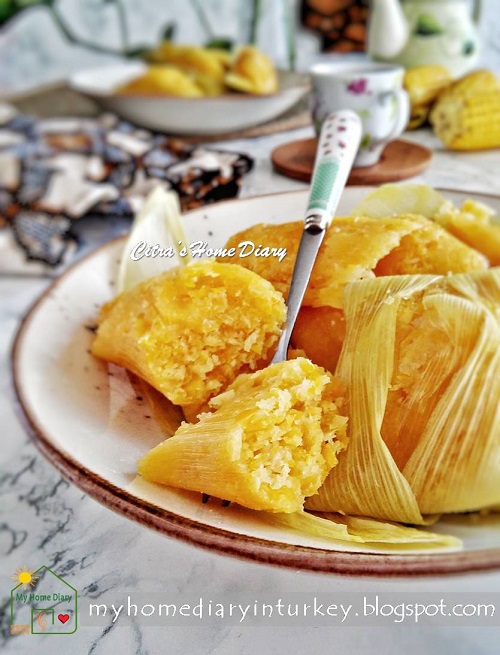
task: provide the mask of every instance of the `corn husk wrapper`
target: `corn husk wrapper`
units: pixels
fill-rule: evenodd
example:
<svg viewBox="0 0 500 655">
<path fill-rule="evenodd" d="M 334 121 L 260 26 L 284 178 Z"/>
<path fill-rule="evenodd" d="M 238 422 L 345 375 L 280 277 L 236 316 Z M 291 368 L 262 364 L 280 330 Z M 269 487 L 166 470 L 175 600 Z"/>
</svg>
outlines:
<svg viewBox="0 0 500 655">
<path fill-rule="evenodd" d="M 443 277 L 431 276 L 406 276 L 390 277 L 348 285 L 344 298 L 347 327 L 346 341 L 336 373 L 347 385 L 350 397 L 349 424 L 350 445 L 317 495 L 307 501 L 306 507 L 313 510 L 338 512 L 412 524 L 424 524 L 424 514 L 470 511 L 498 504 L 500 498 L 500 268 L 484 272 Z M 401 408 L 393 401 L 398 392 L 396 374 L 407 374 L 411 382 Z M 404 427 L 399 435 L 383 432 L 384 425 L 390 425 L 391 402 L 400 413 L 396 423 Z M 424 322 L 415 344 L 414 361 L 404 359 L 411 345 L 412 329 Z M 414 323 L 403 324 L 407 303 L 419 307 Z M 437 339 L 436 355 L 425 357 L 425 336 L 430 348 Z M 400 352 L 404 329 L 407 338 Z"/>
<path fill-rule="evenodd" d="M 187 264 L 191 258 L 188 248 L 185 257 L 179 254 L 187 242 L 180 211 L 179 198 L 175 192 L 166 190 L 158 186 L 147 197 L 141 210 L 135 217 L 123 251 L 119 270 L 117 286 L 118 293 L 132 288 L 144 280 L 158 275 L 172 267 Z M 172 257 L 143 257 L 139 259 L 132 259 L 133 250 L 142 242 L 149 245 L 159 244 L 164 249 L 171 248 L 173 252 Z"/>
<path fill-rule="evenodd" d="M 438 294 L 430 299 L 443 321 L 457 350 L 466 343 L 466 357 L 443 394 L 403 472 L 413 488 L 423 512 L 462 512 L 487 507 L 500 501 L 500 269 L 493 269 L 489 274 L 451 277 L 450 288 L 461 295 L 450 302 L 448 297 Z"/>
<path fill-rule="evenodd" d="M 338 543 L 340 549 L 346 543 L 367 545 L 371 551 L 381 550 L 385 551 L 390 550 L 398 551 L 426 549 L 460 548 L 461 544 L 460 540 L 451 536 L 433 533 L 429 531 L 400 524 L 363 517 L 347 516 L 331 513 L 324 513 L 317 515 L 302 511 L 289 514 L 264 514 L 263 519 L 270 524 L 289 529 L 313 537 L 317 537 Z"/>
</svg>

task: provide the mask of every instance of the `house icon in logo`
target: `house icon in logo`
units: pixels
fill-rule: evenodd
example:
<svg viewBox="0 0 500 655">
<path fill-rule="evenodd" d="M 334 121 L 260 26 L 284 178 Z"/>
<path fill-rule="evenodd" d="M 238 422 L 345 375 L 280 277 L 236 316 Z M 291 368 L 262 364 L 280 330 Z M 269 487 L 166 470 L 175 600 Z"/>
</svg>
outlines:
<svg viewBox="0 0 500 655">
<path fill-rule="evenodd" d="M 30 575 L 30 584 L 24 584 L 21 580 L 10 592 L 10 606 L 11 634 L 72 634 L 76 632 L 78 625 L 78 594 L 76 589 L 46 566 L 42 566 Z"/>
</svg>

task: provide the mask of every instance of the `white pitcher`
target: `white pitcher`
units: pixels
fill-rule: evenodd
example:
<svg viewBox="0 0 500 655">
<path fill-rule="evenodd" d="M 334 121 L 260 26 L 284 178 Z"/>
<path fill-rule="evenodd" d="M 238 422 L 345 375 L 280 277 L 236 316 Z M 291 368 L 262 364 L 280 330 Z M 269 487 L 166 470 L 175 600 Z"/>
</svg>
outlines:
<svg viewBox="0 0 500 655">
<path fill-rule="evenodd" d="M 473 4 L 467 0 L 398 0 L 372 0 L 368 36 L 368 53 L 372 59 L 397 63 L 407 67 L 428 64 L 442 64 L 456 77 L 464 74 L 474 68 L 479 54 L 479 37 L 477 27 L 481 10 L 481 0 L 474 0 Z"/>
</svg>

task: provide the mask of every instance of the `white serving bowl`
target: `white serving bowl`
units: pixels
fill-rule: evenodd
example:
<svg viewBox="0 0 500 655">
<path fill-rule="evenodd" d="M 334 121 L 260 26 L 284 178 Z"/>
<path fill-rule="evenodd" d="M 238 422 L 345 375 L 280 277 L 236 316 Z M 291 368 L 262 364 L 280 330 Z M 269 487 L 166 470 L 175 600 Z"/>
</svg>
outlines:
<svg viewBox="0 0 500 655">
<path fill-rule="evenodd" d="M 113 93 L 116 88 L 144 72 L 147 64 L 140 62 L 126 62 L 116 65 L 94 68 L 77 72 L 70 77 L 69 83 L 72 88 L 91 98 L 101 106 L 140 126 L 169 133 L 196 135 L 211 135 L 228 133 L 244 129 L 269 121 L 291 108 L 308 91 L 308 85 L 300 81 L 298 75 L 286 73 L 280 76 L 280 90 L 273 94 L 262 96 L 234 93 L 230 93 L 215 97 L 189 98 L 169 95 L 164 96 L 152 95 L 120 95 Z"/>
</svg>

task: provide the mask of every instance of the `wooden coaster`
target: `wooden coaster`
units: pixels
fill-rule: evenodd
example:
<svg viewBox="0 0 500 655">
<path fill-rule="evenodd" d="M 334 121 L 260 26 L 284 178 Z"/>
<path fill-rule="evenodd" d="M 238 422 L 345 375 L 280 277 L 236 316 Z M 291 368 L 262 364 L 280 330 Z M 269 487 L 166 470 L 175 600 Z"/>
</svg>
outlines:
<svg viewBox="0 0 500 655">
<path fill-rule="evenodd" d="M 348 180 L 348 185 L 372 185 L 386 182 L 402 180 L 419 174 L 427 168 L 432 158 L 432 151 L 422 146 L 402 140 L 396 140 L 389 143 L 384 150 L 380 161 L 373 166 L 353 169 Z M 305 181 L 310 181 L 313 168 L 317 144 L 317 138 L 290 142 L 277 148 L 271 153 L 271 160 L 276 171 L 286 176 Z"/>
</svg>

